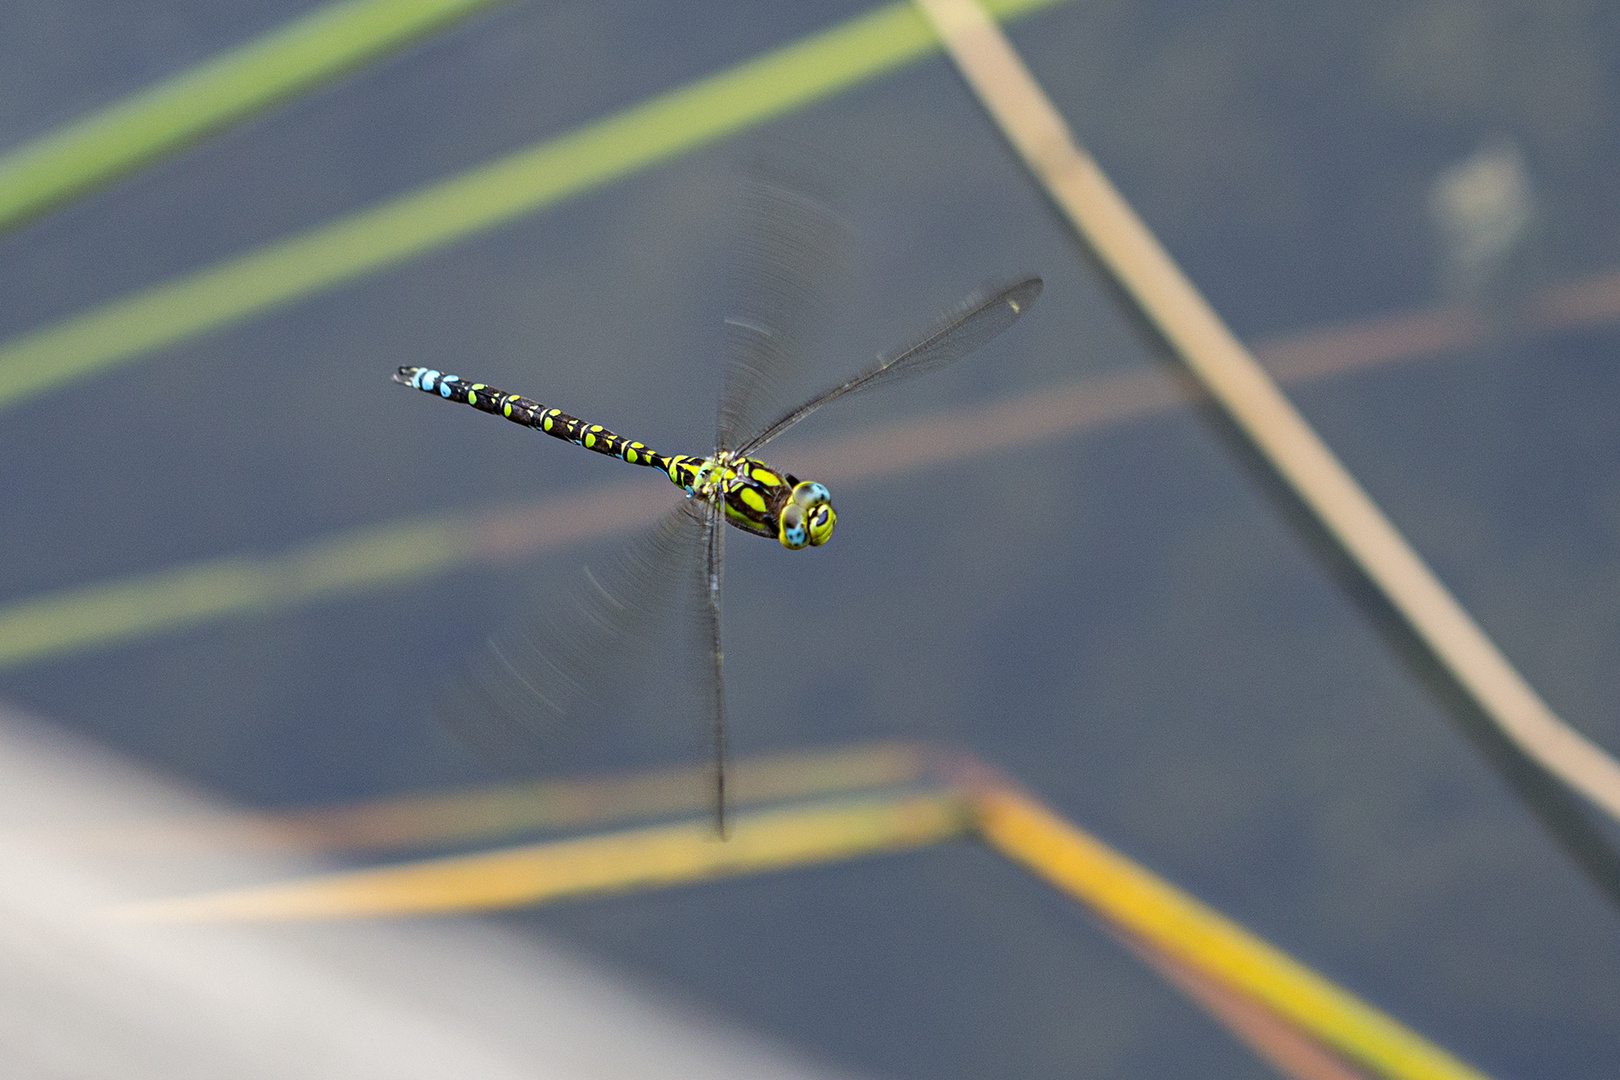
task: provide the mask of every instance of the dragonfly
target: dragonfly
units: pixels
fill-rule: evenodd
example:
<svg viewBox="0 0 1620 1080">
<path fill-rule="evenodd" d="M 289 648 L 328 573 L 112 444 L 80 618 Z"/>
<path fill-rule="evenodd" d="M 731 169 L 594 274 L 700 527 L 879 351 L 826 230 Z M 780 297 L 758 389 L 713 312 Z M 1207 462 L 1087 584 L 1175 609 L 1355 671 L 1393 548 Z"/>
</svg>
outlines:
<svg viewBox="0 0 1620 1080">
<path fill-rule="evenodd" d="M 687 603 L 696 649 L 692 662 L 711 741 L 713 818 L 717 835 L 727 836 L 726 717 L 721 640 L 721 596 L 725 525 L 772 541 L 791 552 L 826 545 L 838 520 L 829 488 L 818 480 L 801 478 L 756 456 L 770 443 L 829 402 L 943 368 L 967 356 L 1009 328 L 1039 298 L 1044 282 L 1034 275 L 980 290 L 964 299 L 918 338 L 808 399 L 771 411 L 772 389 L 802 363 L 792 325 L 805 317 L 806 269 L 790 257 L 775 259 L 759 310 L 728 318 L 728 338 L 713 452 L 706 454 L 668 454 L 525 396 L 428 367 L 401 366 L 392 378 L 405 386 L 500 417 L 627 464 L 658 470 L 686 496 L 625 560 L 618 580 L 608 585 L 592 575 L 591 592 L 575 627 L 556 627 L 523 650 L 492 640 L 490 662 L 495 676 L 482 687 L 488 708 L 541 708 L 562 715 L 574 712 L 601 676 L 581 672 L 601 665 L 623 627 L 656 603 L 648 598 L 673 579 L 690 576 L 693 594 Z M 825 225 L 812 214 L 786 212 L 778 195 L 770 220 L 801 234 Z M 814 245 L 801 239 L 797 249 L 814 261 Z"/>
</svg>

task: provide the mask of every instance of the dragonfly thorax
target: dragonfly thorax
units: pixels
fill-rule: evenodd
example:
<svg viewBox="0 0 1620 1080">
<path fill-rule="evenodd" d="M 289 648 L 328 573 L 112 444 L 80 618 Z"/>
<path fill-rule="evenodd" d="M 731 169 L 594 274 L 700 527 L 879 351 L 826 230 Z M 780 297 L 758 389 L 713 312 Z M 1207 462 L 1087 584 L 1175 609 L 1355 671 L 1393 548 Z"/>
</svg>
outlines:
<svg viewBox="0 0 1620 1080">
<path fill-rule="evenodd" d="M 727 522 L 752 534 L 777 539 L 783 546 L 793 550 L 823 544 L 830 538 L 836 519 L 827 487 L 816 481 L 802 481 L 757 459 L 734 457 L 724 452 L 707 458 L 680 456 L 669 459 L 668 470 L 671 479 L 691 496 L 722 505 Z"/>
</svg>

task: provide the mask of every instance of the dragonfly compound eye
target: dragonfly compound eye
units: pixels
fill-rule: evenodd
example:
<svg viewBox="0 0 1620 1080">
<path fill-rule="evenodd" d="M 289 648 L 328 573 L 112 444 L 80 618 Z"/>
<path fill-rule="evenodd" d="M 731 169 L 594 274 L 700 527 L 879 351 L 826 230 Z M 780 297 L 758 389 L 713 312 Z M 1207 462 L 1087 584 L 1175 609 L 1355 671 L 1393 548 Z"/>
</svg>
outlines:
<svg viewBox="0 0 1620 1080">
<path fill-rule="evenodd" d="M 793 501 L 800 507 L 808 512 L 816 506 L 824 504 L 830 504 L 830 493 L 826 486 L 818 482 L 810 481 L 805 481 L 797 483 L 793 490 Z"/>
<path fill-rule="evenodd" d="M 779 522 L 779 541 L 785 547 L 791 550 L 796 550 L 807 546 L 810 541 L 806 521 L 806 516 L 802 508 L 792 501 L 784 505 Z"/>
<path fill-rule="evenodd" d="M 808 512 L 808 523 L 809 543 L 813 546 L 818 546 L 826 542 L 831 536 L 836 520 L 836 515 L 829 503 L 823 503 Z"/>
<path fill-rule="evenodd" d="M 795 484 L 791 499 L 782 510 L 779 537 L 782 544 L 792 549 L 823 544 L 831 535 L 836 518 L 830 503 L 830 492 L 822 483 L 811 481 L 803 481 Z"/>
</svg>

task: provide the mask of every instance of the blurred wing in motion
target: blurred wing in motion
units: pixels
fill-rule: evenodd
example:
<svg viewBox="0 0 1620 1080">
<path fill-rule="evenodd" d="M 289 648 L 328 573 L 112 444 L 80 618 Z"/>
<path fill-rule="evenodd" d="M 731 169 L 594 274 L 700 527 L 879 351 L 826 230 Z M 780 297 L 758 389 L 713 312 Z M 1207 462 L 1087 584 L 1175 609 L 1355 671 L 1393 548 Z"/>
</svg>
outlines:
<svg viewBox="0 0 1620 1080">
<path fill-rule="evenodd" d="M 668 724 L 670 713 L 685 713 L 708 720 L 717 698 L 718 660 L 713 654 L 718 628 L 708 626 L 711 532 L 717 531 L 708 503 L 686 499 L 651 529 L 585 570 L 575 588 L 558 603 L 532 607 L 519 630 L 497 634 L 452 688 L 439 710 L 445 723 L 461 740 L 504 771 L 521 773 L 556 767 L 561 746 L 579 735 L 658 744 L 678 728 Z"/>
<path fill-rule="evenodd" d="M 727 317 L 715 449 L 736 450 L 798 399 L 807 335 L 832 313 L 836 283 L 845 276 L 849 245 L 848 230 L 817 197 L 771 179 L 755 176 L 743 183 L 741 198 L 742 221 Z"/>
</svg>

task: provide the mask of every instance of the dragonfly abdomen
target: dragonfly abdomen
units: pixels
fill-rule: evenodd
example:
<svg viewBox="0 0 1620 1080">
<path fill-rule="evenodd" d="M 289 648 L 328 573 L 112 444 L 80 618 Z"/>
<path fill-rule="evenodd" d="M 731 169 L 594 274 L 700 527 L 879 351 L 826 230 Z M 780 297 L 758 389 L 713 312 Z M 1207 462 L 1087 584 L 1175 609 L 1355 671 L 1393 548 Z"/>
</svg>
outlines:
<svg viewBox="0 0 1620 1080">
<path fill-rule="evenodd" d="M 627 440 L 611 431 L 517 394 L 512 394 L 481 383 L 474 383 L 424 367 L 400 367 L 393 381 L 451 400 L 462 402 L 484 412 L 505 417 L 513 422 L 585 448 L 633 464 L 656 468 L 668 473 L 670 458 L 636 441 Z"/>
</svg>

